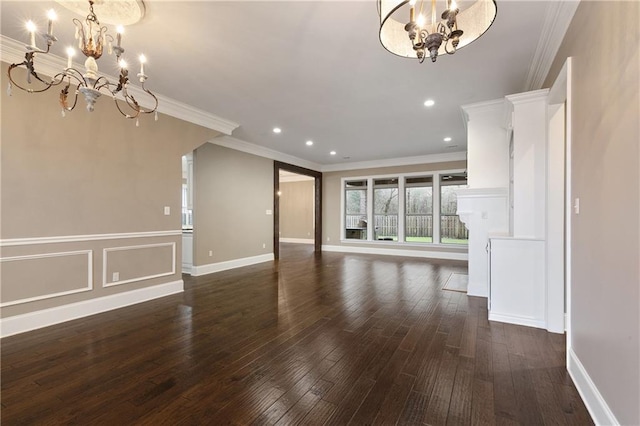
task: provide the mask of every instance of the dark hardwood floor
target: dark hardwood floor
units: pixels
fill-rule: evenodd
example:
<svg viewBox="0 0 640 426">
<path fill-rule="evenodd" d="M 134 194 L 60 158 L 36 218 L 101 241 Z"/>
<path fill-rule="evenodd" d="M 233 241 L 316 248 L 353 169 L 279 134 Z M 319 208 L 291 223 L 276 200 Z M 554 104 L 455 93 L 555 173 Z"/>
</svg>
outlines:
<svg viewBox="0 0 640 426">
<path fill-rule="evenodd" d="M 466 262 L 330 253 L 314 256 L 309 245 L 281 245 L 282 260 L 195 278 L 185 276 L 185 293 L 3 339 L 1 411 L 2 424 L 79 424 L 83 425 L 150 424 L 279 424 L 488 425 L 585 425 L 593 424 L 565 368 L 565 337 L 536 329 L 487 321 L 486 299 L 441 289 L 452 272 L 466 273 Z"/>
</svg>

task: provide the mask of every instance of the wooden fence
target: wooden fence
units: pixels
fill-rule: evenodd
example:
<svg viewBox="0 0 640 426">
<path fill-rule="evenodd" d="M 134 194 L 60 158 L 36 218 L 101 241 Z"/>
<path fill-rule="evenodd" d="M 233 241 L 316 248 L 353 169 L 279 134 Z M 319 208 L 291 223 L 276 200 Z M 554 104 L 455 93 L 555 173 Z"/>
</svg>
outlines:
<svg viewBox="0 0 640 426">
<path fill-rule="evenodd" d="M 405 237 L 432 237 L 433 223 L 433 217 L 430 215 L 410 215 L 405 217 Z M 457 215 L 441 215 L 441 238 L 458 239 L 468 239 L 468 231 Z M 398 236 L 398 215 L 375 215 L 373 220 L 377 236 Z M 364 218 L 359 215 L 346 215 L 346 228 L 362 228 Z"/>
</svg>

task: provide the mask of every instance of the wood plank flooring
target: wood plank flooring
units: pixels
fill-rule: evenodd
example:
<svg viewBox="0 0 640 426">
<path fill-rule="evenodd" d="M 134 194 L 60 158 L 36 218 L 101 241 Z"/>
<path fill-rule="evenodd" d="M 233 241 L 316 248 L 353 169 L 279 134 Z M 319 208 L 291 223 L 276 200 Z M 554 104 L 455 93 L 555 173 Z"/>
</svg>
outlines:
<svg viewBox="0 0 640 426">
<path fill-rule="evenodd" d="M 466 273 L 466 262 L 334 253 L 313 254 L 309 245 L 281 245 L 281 260 L 195 278 L 185 276 L 185 293 L 3 339 L 1 358 L 1 419 L 3 425 L 36 424 L 112 425 L 116 424 L 183 425 L 197 424 L 278 425 L 365 425 L 586 425 L 593 424 L 565 368 L 564 336 L 535 329 L 487 321 L 486 299 L 469 297 L 465 294 L 441 289 L 452 272 Z"/>
</svg>

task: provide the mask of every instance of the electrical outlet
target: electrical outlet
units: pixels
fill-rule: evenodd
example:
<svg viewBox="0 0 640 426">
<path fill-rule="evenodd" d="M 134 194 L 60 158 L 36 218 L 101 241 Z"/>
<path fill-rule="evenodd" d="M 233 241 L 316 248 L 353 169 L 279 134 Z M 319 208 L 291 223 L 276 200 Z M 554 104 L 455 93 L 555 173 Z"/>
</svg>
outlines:
<svg viewBox="0 0 640 426">
<path fill-rule="evenodd" d="M 262 247 L 263 249 L 266 248 L 266 243 L 263 243 Z"/>
<path fill-rule="evenodd" d="M 579 198 L 575 198 L 574 209 L 575 214 L 578 215 L 580 214 L 580 200 Z"/>
<path fill-rule="evenodd" d="M 213 252 L 211 249 L 208 254 L 210 258 L 211 257 L 213 256 Z"/>
<path fill-rule="evenodd" d="M 330 241 L 330 237 L 327 237 L 327 241 Z"/>
<path fill-rule="evenodd" d="M 170 206 L 165 206 L 164 209 L 164 215 L 170 215 Z"/>
<path fill-rule="evenodd" d="M 114 272 L 112 275 L 112 282 L 116 282 L 119 281 L 119 272 Z"/>
<path fill-rule="evenodd" d="M 266 215 L 272 215 L 272 210 L 268 209 L 267 211 L 266 209 Z"/>
</svg>

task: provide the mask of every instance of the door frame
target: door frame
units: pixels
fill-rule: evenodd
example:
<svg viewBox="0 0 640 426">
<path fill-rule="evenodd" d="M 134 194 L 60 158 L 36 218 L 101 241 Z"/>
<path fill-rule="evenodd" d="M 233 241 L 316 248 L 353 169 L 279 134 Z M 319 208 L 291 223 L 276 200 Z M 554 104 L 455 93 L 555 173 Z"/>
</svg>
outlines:
<svg viewBox="0 0 640 426">
<path fill-rule="evenodd" d="M 279 222 L 280 216 L 279 195 L 280 181 L 279 176 L 280 170 L 283 170 L 307 176 L 314 177 L 314 250 L 317 254 L 321 252 L 322 236 L 322 173 L 317 171 L 287 163 L 274 161 L 274 173 L 273 216 L 274 220 L 273 227 L 274 232 L 273 237 L 273 251 L 275 260 L 279 260 L 279 245 L 280 239 Z"/>
</svg>

